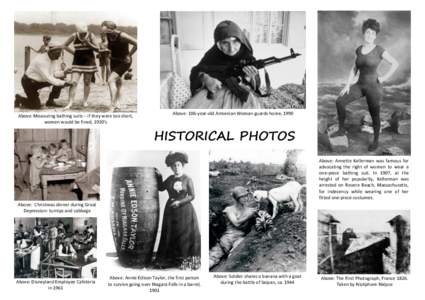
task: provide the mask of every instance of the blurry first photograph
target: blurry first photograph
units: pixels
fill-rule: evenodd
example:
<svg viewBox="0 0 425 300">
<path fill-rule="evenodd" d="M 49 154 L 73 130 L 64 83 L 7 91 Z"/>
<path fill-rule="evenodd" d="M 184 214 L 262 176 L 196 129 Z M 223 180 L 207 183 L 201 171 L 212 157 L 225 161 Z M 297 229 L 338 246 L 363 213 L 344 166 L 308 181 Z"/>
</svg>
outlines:
<svg viewBox="0 0 425 300">
<path fill-rule="evenodd" d="M 410 274 L 410 211 L 402 210 L 329 210 L 319 210 L 318 215 L 318 274 Z"/>
<path fill-rule="evenodd" d="M 64 111 L 79 112 L 137 112 L 137 21 L 131 17 L 112 12 L 32 11 L 30 12 L 15 12 L 14 35 L 14 46 L 15 112 L 31 111 L 60 112 Z"/>
<path fill-rule="evenodd" d="M 162 11 L 160 15 L 160 83 L 160 108 L 165 109 L 301 109 L 306 107 L 305 94 L 305 30 L 305 11 L 250 11 L 238 12 L 214 11 L 210 12 L 180 11 Z"/>
<path fill-rule="evenodd" d="M 14 218 L 14 272 L 15 278 L 59 278 L 63 279 L 82 278 L 97 278 L 97 222 L 96 218 L 36 218 Z"/>
<path fill-rule="evenodd" d="M 319 11 L 318 17 L 318 155 L 411 155 L 411 16 L 410 11 Z"/>
<path fill-rule="evenodd" d="M 233 151 L 210 151 L 209 190 L 209 266 L 210 272 L 304 272 L 306 268 L 306 159 L 304 150 L 261 150 L 247 152 Z"/>
</svg>

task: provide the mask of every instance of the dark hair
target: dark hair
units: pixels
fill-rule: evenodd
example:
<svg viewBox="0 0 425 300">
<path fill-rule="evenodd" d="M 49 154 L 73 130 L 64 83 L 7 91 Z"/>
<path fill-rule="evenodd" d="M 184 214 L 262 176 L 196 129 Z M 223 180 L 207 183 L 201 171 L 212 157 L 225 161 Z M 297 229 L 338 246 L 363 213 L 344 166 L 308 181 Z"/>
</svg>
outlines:
<svg viewBox="0 0 425 300">
<path fill-rule="evenodd" d="M 104 21 L 101 23 L 101 27 L 105 27 L 104 26 L 108 28 L 110 30 L 115 30 L 117 27 L 116 23 L 115 23 L 112 21 Z"/>
<path fill-rule="evenodd" d="M 171 167 L 176 161 L 180 161 L 183 165 L 187 163 L 188 163 L 188 157 L 186 153 L 180 152 L 171 152 L 166 156 L 165 163 L 167 167 Z"/>
<path fill-rule="evenodd" d="M 376 32 L 377 35 L 380 31 L 380 23 L 375 19 L 367 19 L 367 20 L 363 22 L 362 28 L 362 32 L 365 33 L 366 30 L 369 29 L 370 29 Z"/>
</svg>

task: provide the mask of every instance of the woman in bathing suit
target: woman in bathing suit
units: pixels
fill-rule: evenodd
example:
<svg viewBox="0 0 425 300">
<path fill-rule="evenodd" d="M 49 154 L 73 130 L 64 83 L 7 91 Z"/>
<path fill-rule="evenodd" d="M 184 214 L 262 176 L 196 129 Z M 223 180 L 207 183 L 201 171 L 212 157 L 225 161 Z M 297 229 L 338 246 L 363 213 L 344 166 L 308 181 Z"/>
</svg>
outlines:
<svg viewBox="0 0 425 300">
<path fill-rule="evenodd" d="M 336 102 L 338 117 L 339 127 L 338 131 L 333 134 L 332 137 L 345 135 L 344 124 L 346 113 L 346 106 L 350 103 L 364 97 L 366 98 L 373 124 L 374 138 L 368 149 L 370 151 L 374 151 L 378 148 L 380 128 L 380 104 L 383 94 L 382 83 L 386 81 L 395 71 L 398 67 L 398 62 L 382 47 L 374 43 L 377 35 L 380 30 L 380 24 L 374 19 L 369 19 L 363 22 L 362 30 L 364 39 L 363 44 L 356 49 L 356 58 L 355 63 L 350 72 L 348 80 L 346 85 L 341 92 Z M 382 60 L 387 61 L 391 66 L 388 72 L 382 75 L 378 74 L 377 69 Z M 354 78 L 359 75 L 358 81 L 352 85 Z"/>
</svg>

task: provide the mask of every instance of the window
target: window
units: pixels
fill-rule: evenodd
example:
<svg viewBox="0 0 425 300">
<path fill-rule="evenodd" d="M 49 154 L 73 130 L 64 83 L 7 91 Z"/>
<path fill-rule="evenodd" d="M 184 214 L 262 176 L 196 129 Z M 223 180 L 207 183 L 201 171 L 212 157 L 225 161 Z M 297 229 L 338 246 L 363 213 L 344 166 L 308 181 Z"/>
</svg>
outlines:
<svg viewBox="0 0 425 300">
<path fill-rule="evenodd" d="M 276 44 L 282 44 L 287 45 L 288 39 L 287 35 L 289 22 L 289 12 L 254 12 L 252 18 L 253 19 L 252 26 L 253 39 L 251 40 L 255 43 Z"/>
<path fill-rule="evenodd" d="M 176 33 L 175 18 L 175 12 L 164 11 L 160 11 L 160 28 L 161 40 L 161 44 L 170 44 L 171 40 L 171 36 Z"/>
<path fill-rule="evenodd" d="M 213 12 L 214 20 L 214 24 L 218 24 L 220 21 L 228 19 L 237 23 L 242 29 L 246 31 L 248 37 L 252 43 L 263 44 L 282 44 L 287 46 L 288 40 L 288 32 L 290 12 L 275 11 L 271 12 L 267 11 L 257 11 L 253 12 Z"/>
</svg>

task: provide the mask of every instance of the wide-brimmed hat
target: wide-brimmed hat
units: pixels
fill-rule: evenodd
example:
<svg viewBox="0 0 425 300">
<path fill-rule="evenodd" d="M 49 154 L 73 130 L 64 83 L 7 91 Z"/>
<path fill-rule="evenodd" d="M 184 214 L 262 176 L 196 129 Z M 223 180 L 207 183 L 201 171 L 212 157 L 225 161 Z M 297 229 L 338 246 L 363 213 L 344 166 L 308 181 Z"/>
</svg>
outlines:
<svg viewBox="0 0 425 300">
<path fill-rule="evenodd" d="M 240 198 L 245 196 L 249 194 L 249 192 L 246 188 L 241 186 L 236 186 L 238 187 L 233 188 L 232 193 L 231 193 L 233 198 L 236 200 L 239 200 Z"/>
<path fill-rule="evenodd" d="M 47 47 L 47 51 L 49 52 L 57 50 L 61 50 L 63 49 L 63 45 L 57 42 L 52 42 L 54 41 L 50 42 L 49 43 Z"/>
<path fill-rule="evenodd" d="M 171 152 L 166 156 L 165 160 L 165 164 L 169 167 L 171 167 L 176 161 L 180 161 L 183 164 L 187 164 L 188 162 L 188 156 L 186 153 L 182 152 Z"/>
</svg>

